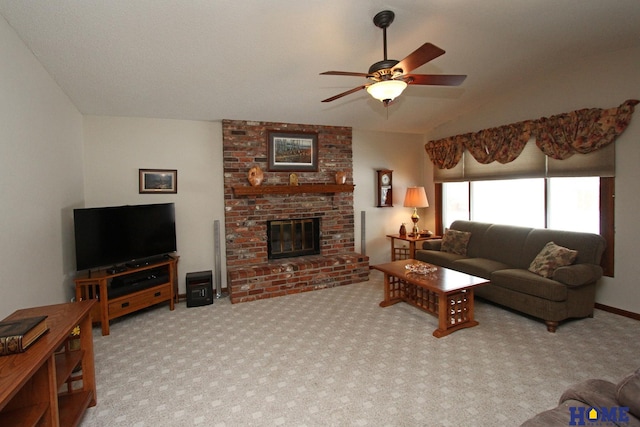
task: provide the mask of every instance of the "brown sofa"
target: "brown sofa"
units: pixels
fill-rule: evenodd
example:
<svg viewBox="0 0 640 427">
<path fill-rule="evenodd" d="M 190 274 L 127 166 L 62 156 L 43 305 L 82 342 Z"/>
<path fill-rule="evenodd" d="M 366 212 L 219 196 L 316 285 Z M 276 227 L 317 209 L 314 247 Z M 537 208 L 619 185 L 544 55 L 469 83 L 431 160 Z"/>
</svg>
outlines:
<svg viewBox="0 0 640 427">
<path fill-rule="evenodd" d="M 563 393 L 557 407 L 541 413 L 523 423 L 520 427 L 525 427 L 584 426 L 615 426 L 640 427 L 640 368 L 626 377 L 617 384 L 599 379 L 589 379 L 571 387 Z"/>
<path fill-rule="evenodd" d="M 596 283 L 602 277 L 603 271 L 599 264 L 606 245 L 604 238 L 597 234 L 501 225 L 470 221 L 454 221 L 449 230 L 466 232 L 468 238 L 465 254 L 441 251 L 442 239 L 424 241 L 422 249 L 416 250 L 416 259 L 488 279 L 490 284 L 476 289 L 475 295 L 482 298 L 540 319 L 545 321 L 548 331 L 555 332 L 559 322 L 567 319 L 593 316 Z M 549 242 L 578 252 L 570 265 L 555 268 L 551 277 L 547 278 L 528 270 L 532 262 Z"/>
</svg>

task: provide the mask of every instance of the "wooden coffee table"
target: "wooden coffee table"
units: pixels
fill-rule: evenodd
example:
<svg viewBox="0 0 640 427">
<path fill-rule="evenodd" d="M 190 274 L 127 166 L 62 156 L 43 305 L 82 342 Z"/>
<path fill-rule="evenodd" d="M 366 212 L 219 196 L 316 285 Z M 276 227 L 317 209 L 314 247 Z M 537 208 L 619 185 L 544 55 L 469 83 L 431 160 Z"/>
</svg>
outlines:
<svg viewBox="0 0 640 427">
<path fill-rule="evenodd" d="M 439 327 L 432 333 L 435 337 L 439 338 L 461 329 L 475 326 L 479 323 L 474 320 L 474 288 L 488 283 L 486 279 L 470 275 L 442 267 L 429 264 L 433 271 L 425 274 L 411 272 L 405 267 L 409 264 L 425 265 L 426 263 L 416 260 L 410 259 L 372 266 L 372 268 L 384 272 L 384 300 L 380 303 L 380 307 L 386 307 L 403 301 L 438 317 Z"/>
</svg>

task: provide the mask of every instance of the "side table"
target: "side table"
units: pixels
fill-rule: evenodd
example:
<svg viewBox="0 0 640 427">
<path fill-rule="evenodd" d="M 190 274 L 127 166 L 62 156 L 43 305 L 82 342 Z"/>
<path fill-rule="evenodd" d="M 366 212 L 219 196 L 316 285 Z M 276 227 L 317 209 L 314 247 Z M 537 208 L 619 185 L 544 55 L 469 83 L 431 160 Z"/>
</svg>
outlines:
<svg viewBox="0 0 640 427">
<path fill-rule="evenodd" d="M 406 259 L 415 259 L 416 243 L 436 238 L 440 238 L 436 236 L 425 237 L 415 236 L 408 234 L 404 235 L 396 234 L 390 234 L 385 236 L 391 238 L 391 261 L 401 260 Z M 395 247 L 395 240 L 405 241 L 409 243 L 409 247 Z"/>
</svg>

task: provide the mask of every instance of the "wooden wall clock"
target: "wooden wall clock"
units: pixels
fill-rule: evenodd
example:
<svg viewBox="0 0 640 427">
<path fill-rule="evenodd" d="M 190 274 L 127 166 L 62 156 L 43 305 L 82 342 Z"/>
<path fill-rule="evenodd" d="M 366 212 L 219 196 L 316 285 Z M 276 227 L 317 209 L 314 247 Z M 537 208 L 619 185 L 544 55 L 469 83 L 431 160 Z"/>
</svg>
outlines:
<svg viewBox="0 0 640 427">
<path fill-rule="evenodd" d="M 377 170 L 377 207 L 393 207 L 392 190 L 392 170 L 382 169 L 384 170 Z"/>
</svg>

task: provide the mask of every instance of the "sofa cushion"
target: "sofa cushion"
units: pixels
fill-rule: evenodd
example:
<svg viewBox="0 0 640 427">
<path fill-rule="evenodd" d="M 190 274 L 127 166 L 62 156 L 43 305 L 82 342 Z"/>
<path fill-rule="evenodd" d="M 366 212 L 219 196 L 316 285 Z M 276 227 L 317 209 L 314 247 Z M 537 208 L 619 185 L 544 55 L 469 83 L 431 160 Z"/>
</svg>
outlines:
<svg viewBox="0 0 640 427">
<path fill-rule="evenodd" d="M 467 255 L 467 246 L 472 233 L 468 232 L 453 230 L 449 229 L 445 231 L 442 241 L 441 247 L 441 251 L 446 252 L 453 253 L 459 255 Z"/>
<path fill-rule="evenodd" d="M 454 230 L 470 232 L 471 234 L 467 248 L 467 256 L 475 258 L 478 257 L 489 258 L 483 255 L 482 251 L 482 247 L 485 237 L 486 232 L 493 224 L 463 220 L 457 220 L 452 222 L 449 228 Z"/>
<path fill-rule="evenodd" d="M 456 260 L 451 263 L 451 268 L 468 274 L 489 279 L 492 272 L 503 269 L 510 268 L 508 265 L 495 261 L 483 258 L 461 258 L 463 259 Z"/>
<path fill-rule="evenodd" d="M 464 258 L 464 256 L 451 253 L 431 250 L 417 250 L 415 256 L 416 259 L 425 262 L 433 264 L 447 268 L 451 268 L 451 264 L 455 261 Z"/>
<path fill-rule="evenodd" d="M 629 407 L 629 412 L 640 419 L 640 368 L 633 373 L 624 378 L 617 386 L 616 395 L 617 400 L 621 406 L 625 406 Z"/>
<path fill-rule="evenodd" d="M 513 268 L 528 268 L 529 262 L 523 265 L 521 264 L 523 248 L 528 235 L 532 229 L 527 227 L 523 227 L 507 225 L 498 225 L 494 224 L 489 227 L 486 232 L 481 247 L 481 254 L 477 257 L 492 259 L 509 265 Z"/>
<path fill-rule="evenodd" d="M 577 251 L 573 250 L 557 245 L 553 242 L 548 242 L 531 263 L 528 270 L 546 278 L 551 278 L 558 267 L 570 265 L 574 262 L 577 256 Z"/>
<path fill-rule="evenodd" d="M 567 298 L 567 286 L 551 279 L 544 278 L 527 270 L 521 269 L 505 269 L 492 272 L 490 279 L 492 286 L 498 286 L 522 293 L 553 301 L 565 301 Z"/>
</svg>

